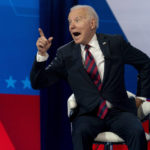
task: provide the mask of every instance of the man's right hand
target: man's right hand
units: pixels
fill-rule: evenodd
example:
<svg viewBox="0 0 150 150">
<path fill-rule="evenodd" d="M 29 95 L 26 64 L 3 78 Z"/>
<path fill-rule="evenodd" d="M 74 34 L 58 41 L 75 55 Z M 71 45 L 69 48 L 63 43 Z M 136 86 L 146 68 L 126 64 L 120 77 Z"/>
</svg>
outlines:
<svg viewBox="0 0 150 150">
<path fill-rule="evenodd" d="M 38 39 L 36 43 L 37 48 L 38 50 L 38 54 L 44 56 L 45 56 L 47 51 L 50 47 L 52 43 L 53 37 L 50 37 L 47 39 L 44 34 L 41 28 L 37 29 L 39 30 L 40 37 Z"/>
</svg>

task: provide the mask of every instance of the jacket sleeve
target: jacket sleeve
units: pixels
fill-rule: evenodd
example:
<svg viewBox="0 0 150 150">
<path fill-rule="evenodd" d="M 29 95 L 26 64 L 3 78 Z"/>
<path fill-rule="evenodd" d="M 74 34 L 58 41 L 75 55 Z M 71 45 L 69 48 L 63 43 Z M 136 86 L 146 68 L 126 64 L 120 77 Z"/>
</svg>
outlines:
<svg viewBox="0 0 150 150">
<path fill-rule="evenodd" d="M 144 53 L 131 45 L 122 38 L 121 41 L 121 45 L 123 57 L 124 64 L 129 64 L 135 67 L 138 72 L 138 76 L 137 91 L 137 96 L 140 96 L 149 98 L 150 96 L 150 58 Z"/>
<path fill-rule="evenodd" d="M 63 56 L 59 49 L 58 51 L 55 58 L 52 60 L 50 64 L 46 67 L 46 61 L 42 62 L 38 62 L 35 60 L 32 67 L 30 74 L 30 79 L 32 88 L 36 89 L 40 89 L 46 87 L 47 87 L 53 84 L 61 79 L 65 79 L 67 74 L 66 74 L 64 61 L 63 60 Z"/>
</svg>

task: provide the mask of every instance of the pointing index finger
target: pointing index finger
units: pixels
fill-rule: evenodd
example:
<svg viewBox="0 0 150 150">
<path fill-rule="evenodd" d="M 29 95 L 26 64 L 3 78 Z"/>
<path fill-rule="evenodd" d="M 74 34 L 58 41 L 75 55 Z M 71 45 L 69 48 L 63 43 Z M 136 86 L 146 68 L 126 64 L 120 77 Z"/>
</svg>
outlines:
<svg viewBox="0 0 150 150">
<path fill-rule="evenodd" d="M 44 36 L 45 36 L 43 31 L 40 27 L 38 30 L 39 30 L 39 33 L 41 37 Z"/>
</svg>

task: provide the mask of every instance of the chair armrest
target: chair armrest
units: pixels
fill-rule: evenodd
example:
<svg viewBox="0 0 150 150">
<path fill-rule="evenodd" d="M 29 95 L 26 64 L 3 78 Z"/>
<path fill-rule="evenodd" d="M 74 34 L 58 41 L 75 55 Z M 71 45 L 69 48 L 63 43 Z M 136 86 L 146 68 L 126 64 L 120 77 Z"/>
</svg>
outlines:
<svg viewBox="0 0 150 150">
<path fill-rule="evenodd" d="M 137 114 L 140 120 L 144 119 L 146 116 L 150 114 L 150 102 L 146 101 L 141 100 L 143 101 L 142 102 L 140 106 L 138 107 Z M 132 96 L 135 100 L 136 96 L 136 95 L 128 91 L 127 90 L 127 94 L 130 99 Z"/>
<path fill-rule="evenodd" d="M 135 99 L 136 95 L 129 91 L 127 91 L 127 94 L 129 98 L 132 97 L 134 97 Z"/>
<path fill-rule="evenodd" d="M 67 103 L 68 111 L 68 117 L 70 117 L 73 113 L 73 111 L 77 106 L 76 100 L 74 94 L 72 94 L 68 99 Z"/>
<path fill-rule="evenodd" d="M 144 101 L 140 106 L 138 109 L 138 116 L 141 120 L 147 116 L 149 113 L 150 115 L 150 102 L 146 101 Z M 68 117 L 70 117 L 73 113 L 74 109 L 77 107 L 77 103 L 74 95 L 73 93 L 68 99 L 67 103 L 68 111 Z M 128 97 L 132 99 L 131 97 L 135 98 L 135 95 L 132 93 L 128 91 L 127 90 Z"/>
<path fill-rule="evenodd" d="M 142 120 L 143 119 L 150 114 L 150 102 L 146 101 L 144 101 L 140 106 L 138 109 L 138 117 Z"/>
</svg>

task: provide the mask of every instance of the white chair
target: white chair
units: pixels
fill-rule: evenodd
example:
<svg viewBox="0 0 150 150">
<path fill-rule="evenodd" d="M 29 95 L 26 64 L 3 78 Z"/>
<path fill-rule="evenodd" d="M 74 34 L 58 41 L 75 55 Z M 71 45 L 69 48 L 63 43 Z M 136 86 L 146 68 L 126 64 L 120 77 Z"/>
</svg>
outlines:
<svg viewBox="0 0 150 150">
<path fill-rule="evenodd" d="M 94 139 L 94 143 L 103 144 L 104 144 L 105 148 L 105 149 L 110 150 L 114 149 L 113 148 L 113 144 L 125 144 L 125 141 L 120 137 L 116 134 L 112 132 L 108 132 L 110 131 L 106 132 L 103 132 L 98 134 L 96 138 Z M 149 117 L 148 119 L 150 120 L 150 102 L 146 101 L 143 101 L 143 102 L 138 109 L 138 116 L 140 120 L 142 120 L 147 116 Z M 73 113 L 75 109 L 77 106 L 77 104 L 73 93 L 68 99 L 67 105 L 68 109 L 68 117 L 70 117 Z M 128 91 L 127 90 L 128 97 L 134 97 L 136 96 L 132 93 Z M 147 141 L 150 141 L 150 133 L 145 133 Z"/>
</svg>

